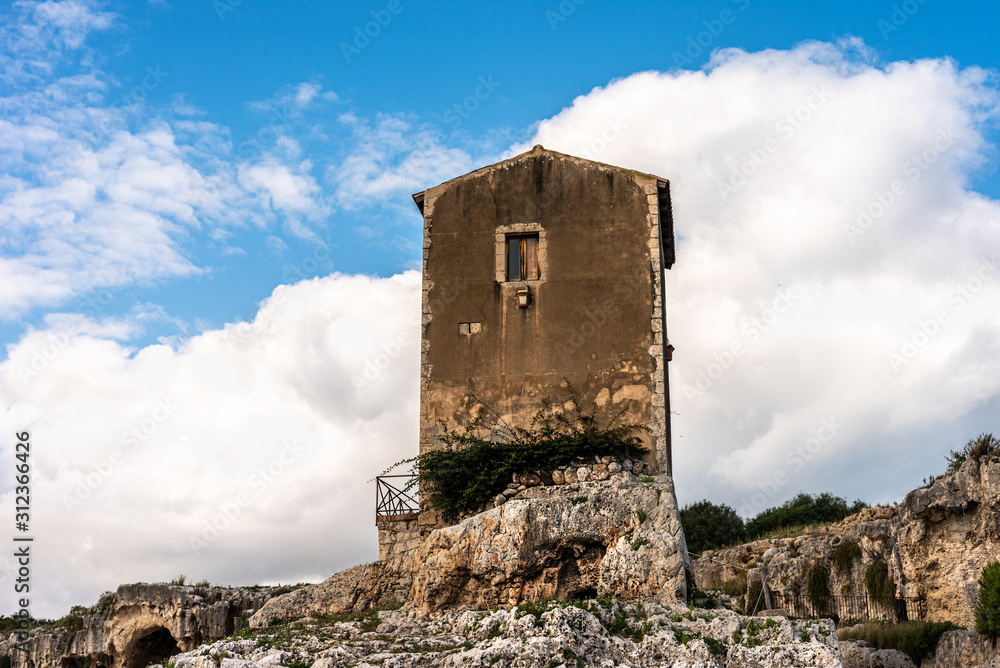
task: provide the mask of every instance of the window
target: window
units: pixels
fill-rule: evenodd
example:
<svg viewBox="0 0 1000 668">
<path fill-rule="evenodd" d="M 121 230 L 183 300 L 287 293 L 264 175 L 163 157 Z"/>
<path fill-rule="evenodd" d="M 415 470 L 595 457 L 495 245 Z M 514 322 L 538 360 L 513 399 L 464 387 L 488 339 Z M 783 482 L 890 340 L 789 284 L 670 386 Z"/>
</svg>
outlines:
<svg viewBox="0 0 1000 668">
<path fill-rule="evenodd" d="M 506 240 L 507 266 L 507 281 L 530 280 L 539 280 L 538 247 L 538 234 L 531 235 L 508 235 Z"/>
</svg>

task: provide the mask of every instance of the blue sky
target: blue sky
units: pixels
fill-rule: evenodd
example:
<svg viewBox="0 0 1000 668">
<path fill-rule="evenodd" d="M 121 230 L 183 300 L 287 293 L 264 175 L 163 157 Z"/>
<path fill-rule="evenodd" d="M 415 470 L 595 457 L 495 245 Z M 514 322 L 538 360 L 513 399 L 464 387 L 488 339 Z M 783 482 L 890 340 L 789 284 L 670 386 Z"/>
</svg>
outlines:
<svg viewBox="0 0 1000 668">
<path fill-rule="evenodd" d="M 181 573 L 231 584 L 315 579 L 376 556 L 370 512 L 355 505 L 371 496 L 367 478 L 416 450 L 420 217 L 409 195 L 534 145 L 660 174 L 672 183 L 679 259 L 668 280 L 668 320 L 677 357 L 671 368 L 678 495 L 682 505 L 707 497 L 751 514 L 806 490 L 890 503 L 943 468 L 944 454 L 982 431 L 997 431 L 1000 273 L 1000 178 L 997 174 L 997 9 L 980 3 L 902 2 L 781 3 L 752 0 L 700 3 L 511 2 L 493 6 L 403 1 L 344 3 L 202 0 L 196 2 L 55 0 L 9 4 L 0 9 L 0 317 L 0 426 L 6 434 L 29 427 L 39 444 L 36 464 L 37 523 L 52 548 L 40 562 L 40 614 L 55 616 L 124 580 L 164 580 Z M 243 491 L 251 500 L 209 541 L 209 528 Z M 4 470 L 4 509 L 13 505 L 11 477 Z M 283 471 L 258 486 L 269 463 Z M 392 363 L 368 372 L 384 352 Z"/>
<path fill-rule="evenodd" d="M 160 304 L 170 316 L 137 341 L 152 342 L 157 336 L 190 334 L 200 328 L 252 317 L 260 300 L 288 277 L 324 275 L 331 271 L 385 275 L 415 266 L 421 233 L 416 210 L 400 188 L 370 197 L 350 209 L 338 205 L 331 180 L 345 157 L 360 148 L 356 132 L 336 120 L 346 113 L 368 128 L 387 116 L 421 129 L 429 136 L 472 157 L 442 178 L 493 160 L 516 142 L 527 140 L 539 120 L 553 115 L 595 87 L 646 70 L 701 69 L 713 51 L 731 46 L 751 51 L 789 48 L 803 41 L 860 37 L 880 61 L 951 57 L 958 65 L 996 66 L 988 16 L 980 10 L 963 13 L 939 3 L 817 3 L 807 7 L 743 0 L 711 3 L 505 3 L 494 7 L 400 2 L 392 14 L 387 3 L 286 3 L 222 0 L 222 3 L 111 3 L 100 6 L 109 15 L 109 28 L 89 34 L 84 48 L 64 58 L 60 72 L 80 73 L 79 56 L 86 51 L 107 84 L 103 102 L 128 109 L 127 122 L 134 129 L 153 117 L 177 117 L 170 107 L 179 101 L 197 110 L 196 118 L 220 126 L 236 157 L 273 149 L 276 132 L 296 138 L 312 165 L 310 171 L 330 205 L 329 214 L 308 222 L 315 235 L 310 241 L 294 234 L 265 234 L 260 228 L 236 229 L 224 244 L 204 238 L 208 229 L 190 230 L 178 248 L 201 271 L 178 280 L 109 287 L 111 295 L 100 296 L 101 311 L 110 314 L 126 313 L 139 300 Z M 281 97 L 305 82 L 336 96 L 289 117 Z M 14 341 L 23 331 L 25 322 L 37 324 L 48 309 L 31 309 L 16 320 L 4 319 L 3 340 Z M 977 190 L 993 195 L 1000 191 L 993 168 L 972 174 Z M 453 111 L 479 88 L 489 96 L 464 113 Z M 265 242 L 276 235 L 287 248 L 276 251 Z M 367 44 L 357 34 L 367 26 L 376 35 Z M 282 220 L 274 215 L 264 224 L 273 233 Z M 84 309 L 72 299 L 59 302 L 67 310 Z M 383 165 L 392 165 L 399 155 L 386 155 Z"/>
</svg>

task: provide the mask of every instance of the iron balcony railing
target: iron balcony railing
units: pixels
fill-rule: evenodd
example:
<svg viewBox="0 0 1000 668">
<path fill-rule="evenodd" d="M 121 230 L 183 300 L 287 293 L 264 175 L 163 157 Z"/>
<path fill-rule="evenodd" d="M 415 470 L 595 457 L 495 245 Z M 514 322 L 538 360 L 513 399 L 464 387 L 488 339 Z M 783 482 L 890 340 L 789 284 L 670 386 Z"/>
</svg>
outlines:
<svg viewBox="0 0 1000 668">
<path fill-rule="evenodd" d="M 417 477 L 413 475 L 376 476 L 376 522 L 387 521 L 402 521 L 416 519 L 419 512 L 419 506 L 418 495 L 415 482 L 409 482 Z"/>
<path fill-rule="evenodd" d="M 812 597 L 805 595 L 797 595 L 772 592 L 770 596 L 774 607 L 785 611 L 788 617 L 797 618 L 832 618 L 836 620 L 854 620 L 865 621 L 882 620 L 898 622 L 905 621 L 919 621 L 925 619 L 927 608 L 926 599 L 913 597 L 885 598 L 872 598 L 865 595 Z"/>
</svg>

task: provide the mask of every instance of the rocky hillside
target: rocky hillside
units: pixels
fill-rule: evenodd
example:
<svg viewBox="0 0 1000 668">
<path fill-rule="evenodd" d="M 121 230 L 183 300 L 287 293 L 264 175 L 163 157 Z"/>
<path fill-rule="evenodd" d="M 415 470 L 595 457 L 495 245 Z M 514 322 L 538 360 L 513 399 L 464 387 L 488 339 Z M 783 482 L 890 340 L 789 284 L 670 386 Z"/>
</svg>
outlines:
<svg viewBox="0 0 1000 668">
<path fill-rule="evenodd" d="M 327 615 L 404 602 L 411 608 L 431 612 L 463 607 L 485 609 L 553 598 L 604 596 L 668 603 L 686 600 L 685 570 L 687 555 L 670 477 L 640 477 L 621 470 L 610 480 L 528 488 L 499 506 L 430 533 L 404 555 L 345 570 L 320 583 L 270 601 L 250 621 L 254 628 L 311 614 Z"/>
<path fill-rule="evenodd" d="M 175 654 L 230 635 L 247 626 L 249 617 L 271 598 L 289 592 L 288 588 L 264 588 L 187 587 L 178 585 L 137 583 L 120 586 L 116 591 L 104 594 L 95 606 L 74 608 L 70 614 L 49 627 L 34 631 L 27 644 L 27 652 L 12 650 L 13 640 L 9 638 L 0 644 L 0 654 L 10 656 L 12 668 L 87 668 L 102 662 L 107 668 L 141 668 Z"/>
<path fill-rule="evenodd" d="M 691 563 L 698 588 L 709 590 L 725 585 L 731 592 L 735 584 L 765 578 L 772 593 L 803 596 L 808 590 L 809 573 L 818 567 L 827 570 L 829 595 L 866 597 L 866 577 L 879 582 L 886 593 L 926 600 L 926 618 L 931 621 L 951 621 L 967 628 L 974 628 L 974 610 L 978 597 L 977 580 L 984 565 L 1000 558 L 1000 462 L 995 458 L 980 462 L 970 459 L 958 470 L 908 494 L 898 508 L 871 508 L 831 526 L 808 530 L 803 535 L 787 538 L 762 540 L 724 550 L 706 553 Z M 856 616 L 849 610 L 841 610 L 840 618 Z"/>
<path fill-rule="evenodd" d="M 399 610 L 350 615 L 318 616 L 244 632 L 237 637 L 208 645 L 173 658 L 173 668 L 263 668 L 276 665 L 327 668 L 343 666 L 408 668 L 414 666 L 479 666 L 541 668 L 596 666 L 650 667 L 671 666 L 747 668 L 839 668 L 844 665 L 832 621 L 794 621 L 778 618 L 749 618 L 724 610 L 690 610 L 683 606 L 643 605 L 603 599 L 569 603 L 525 604 L 510 610 L 477 611 L 455 610 L 431 614 Z"/>
</svg>

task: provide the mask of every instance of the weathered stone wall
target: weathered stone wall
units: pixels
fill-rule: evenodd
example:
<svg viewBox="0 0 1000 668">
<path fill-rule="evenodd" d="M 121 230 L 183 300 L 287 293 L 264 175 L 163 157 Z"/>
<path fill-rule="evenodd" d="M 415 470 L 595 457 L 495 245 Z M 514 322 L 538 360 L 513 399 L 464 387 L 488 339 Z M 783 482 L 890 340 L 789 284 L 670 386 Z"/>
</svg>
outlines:
<svg viewBox="0 0 1000 668">
<path fill-rule="evenodd" d="M 439 421 L 459 430 L 476 418 L 496 410 L 500 422 L 525 428 L 546 400 L 556 400 L 557 411 L 568 398 L 567 383 L 573 386 L 583 408 L 594 406 L 599 421 L 623 411 L 622 420 L 648 426 L 651 431 L 641 436 L 649 447 L 648 461 L 658 473 L 668 469 L 669 425 L 662 273 L 673 261 L 673 243 L 667 182 L 654 176 L 566 156 L 537 147 L 529 152 L 429 189 L 418 196 L 424 217 L 423 322 L 421 376 L 421 451 L 439 446 Z M 529 232 L 539 234 L 539 280 L 510 282 L 505 279 L 503 247 L 506 234 Z M 513 294 L 527 283 L 533 295 L 530 308 L 516 308 Z M 437 524 L 437 518 L 426 517 L 424 524 Z"/>
<path fill-rule="evenodd" d="M 430 530 L 420 526 L 416 519 L 400 521 L 377 521 L 379 548 L 379 562 L 387 565 L 395 570 L 401 570 L 414 550 L 418 548 L 423 538 Z"/>
<path fill-rule="evenodd" d="M 1000 459 L 978 462 L 969 460 L 955 473 L 942 476 L 926 486 L 909 493 L 898 508 L 872 508 L 835 525 L 814 529 L 798 537 L 757 541 L 729 549 L 707 553 L 691 563 L 697 586 L 706 590 L 744 572 L 751 581 L 765 573 L 770 590 L 781 593 L 805 592 L 808 572 L 817 563 L 829 569 L 831 594 L 865 596 L 864 573 L 875 560 L 884 560 L 897 587 L 897 596 L 921 597 L 927 600 L 927 619 L 931 621 L 951 621 L 966 628 L 974 628 L 974 611 L 978 598 L 978 579 L 984 565 L 1000 558 Z M 857 543 L 863 553 L 844 573 L 838 571 L 831 559 L 834 549 L 848 541 Z"/>
</svg>

